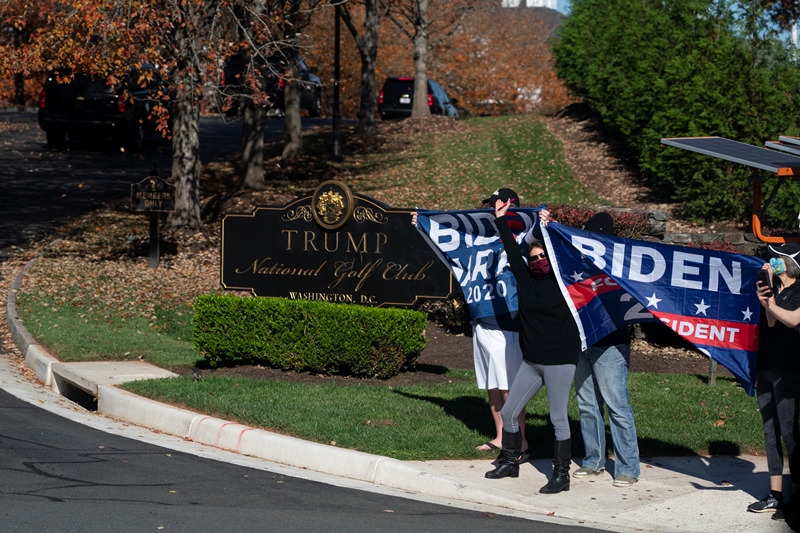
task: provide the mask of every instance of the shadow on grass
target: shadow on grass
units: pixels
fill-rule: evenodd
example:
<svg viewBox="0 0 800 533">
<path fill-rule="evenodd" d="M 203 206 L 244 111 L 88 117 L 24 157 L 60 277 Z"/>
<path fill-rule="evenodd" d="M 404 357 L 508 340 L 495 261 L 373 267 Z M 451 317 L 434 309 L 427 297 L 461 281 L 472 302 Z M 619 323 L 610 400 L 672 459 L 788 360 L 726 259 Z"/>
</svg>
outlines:
<svg viewBox="0 0 800 533">
<path fill-rule="evenodd" d="M 434 374 L 439 375 L 443 375 L 448 372 L 448 368 L 440 365 L 422 364 L 417 363 L 415 366 L 410 369 L 410 372 L 420 372 Z"/>
<path fill-rule="evenodd" d="M 451 399 L 444 399 L 439 397 L 414 394 L 403 391 L 395 390 L 394 393 L 412 399 L 426 401 L 438 406 L 443 409 L 446 414 L 460 421 L 467 429 L 478 432 L 485 436 L 487 441 L 494 437 L 495 429 L 488 401 L 472 396 L 463 396 Z M 542 415 L 526 413 L 526 439 L 529 444 L 529 452 L 532 458 L 548 458 L 553 456 L 554 442 L 554 433 L 547 414 Z M 570 428 L 573 436 L 572 441 L 573 454 L 583 455 L 583 445 L 580 436 L 580 425 L 578 421 L 570 419 Z M 483 443 L 476 441 L 475 447 Z"/>
</svg>

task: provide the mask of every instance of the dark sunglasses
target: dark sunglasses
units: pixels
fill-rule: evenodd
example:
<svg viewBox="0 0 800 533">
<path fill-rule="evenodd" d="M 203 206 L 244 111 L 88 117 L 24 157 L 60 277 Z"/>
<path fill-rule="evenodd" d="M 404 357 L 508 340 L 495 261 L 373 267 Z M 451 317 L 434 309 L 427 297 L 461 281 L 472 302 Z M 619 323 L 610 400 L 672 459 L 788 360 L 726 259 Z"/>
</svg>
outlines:
<svg viewBox="0 0 800 533">
<path fill-rule="evenodd" d="M 541 259 L 545 259 L 547 257 L 546 253 L 542 253 L 540 254 L 534 254 L 529 256 L 529 261 L 536 261 Z"/>
</svg>

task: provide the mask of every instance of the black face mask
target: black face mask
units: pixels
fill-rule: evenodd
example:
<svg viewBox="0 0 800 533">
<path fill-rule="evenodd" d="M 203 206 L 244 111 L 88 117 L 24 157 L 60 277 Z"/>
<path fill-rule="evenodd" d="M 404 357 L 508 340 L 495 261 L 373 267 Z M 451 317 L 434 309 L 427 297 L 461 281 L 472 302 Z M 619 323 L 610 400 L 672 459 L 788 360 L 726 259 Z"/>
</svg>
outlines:
<svg viewBox="0 0 800 533">
<path fill-rule="evenodd" d="M 533 275 L 538 277 L 542 277 L 548 275 L 551 270 L 551 266 L 549 260 L 545 258 L 546 259 L 540 259 L 536 261 L 529 264 L 529 268 Z"/>
</svg>

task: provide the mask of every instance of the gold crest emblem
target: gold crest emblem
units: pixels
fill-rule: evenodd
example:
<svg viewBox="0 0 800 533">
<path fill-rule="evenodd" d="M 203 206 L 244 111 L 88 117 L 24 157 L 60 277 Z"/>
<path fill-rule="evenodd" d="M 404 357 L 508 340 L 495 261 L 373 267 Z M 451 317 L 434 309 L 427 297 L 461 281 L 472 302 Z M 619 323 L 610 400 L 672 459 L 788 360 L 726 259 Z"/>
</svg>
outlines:
<svg viewBox="0 0 800 533">
<path fill-rule="evenodd" d="M 354 200 L 352 194 L 345 184 L 333 180 L 329 180 L 319 185 L 314 193 L 312 201 L 313 215 L 318 224 L 326 229 L 332 230 L 337 229 L 343 225 L 351 216 L 354 208 Z"/>
<path fill-rule="evenodd" d="M 339 193 L 330 190 L 319 196 L 316 208 L 319 215 L 327 224 L 334 224 L 342 215 L 345 208 L 343 198 Z"/>
</svg>

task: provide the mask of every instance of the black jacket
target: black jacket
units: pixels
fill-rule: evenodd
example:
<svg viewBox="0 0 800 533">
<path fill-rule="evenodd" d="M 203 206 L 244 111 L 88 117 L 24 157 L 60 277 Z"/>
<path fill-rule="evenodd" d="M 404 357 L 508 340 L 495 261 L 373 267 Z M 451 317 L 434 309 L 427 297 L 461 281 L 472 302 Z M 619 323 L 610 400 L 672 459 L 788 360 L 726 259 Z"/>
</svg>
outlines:
<svg viewBox="0 0 800 533">
<path fill-rule="evenodd" d="M 547 365 L 576 364 L 581 350 L 581 346 L 578 328 L 553 274 L 542 278 L 537 278 L 532 275 L 514 239 L 505 216 L 495 219 L 508 259 L 509 265 L 516 281 L 519 307 L 520 333 L 520 343 L 524 359 L 531 363 Z"/>
<path fill-rule="evenodd" d="M 800 326 L 790 328 L 778 320 L 771 328 L 767 325 L 766 311 L 762 306 L 759 336 L 759 345 L 757 363 L 757 370 L 778 369 L 791 370 L 795 372 L 800 372 Z M 779 307 L 792 311 L 800 308 L 800 280 L 799 280 L 775 294 L 775 301 Z"/>
</svg>

